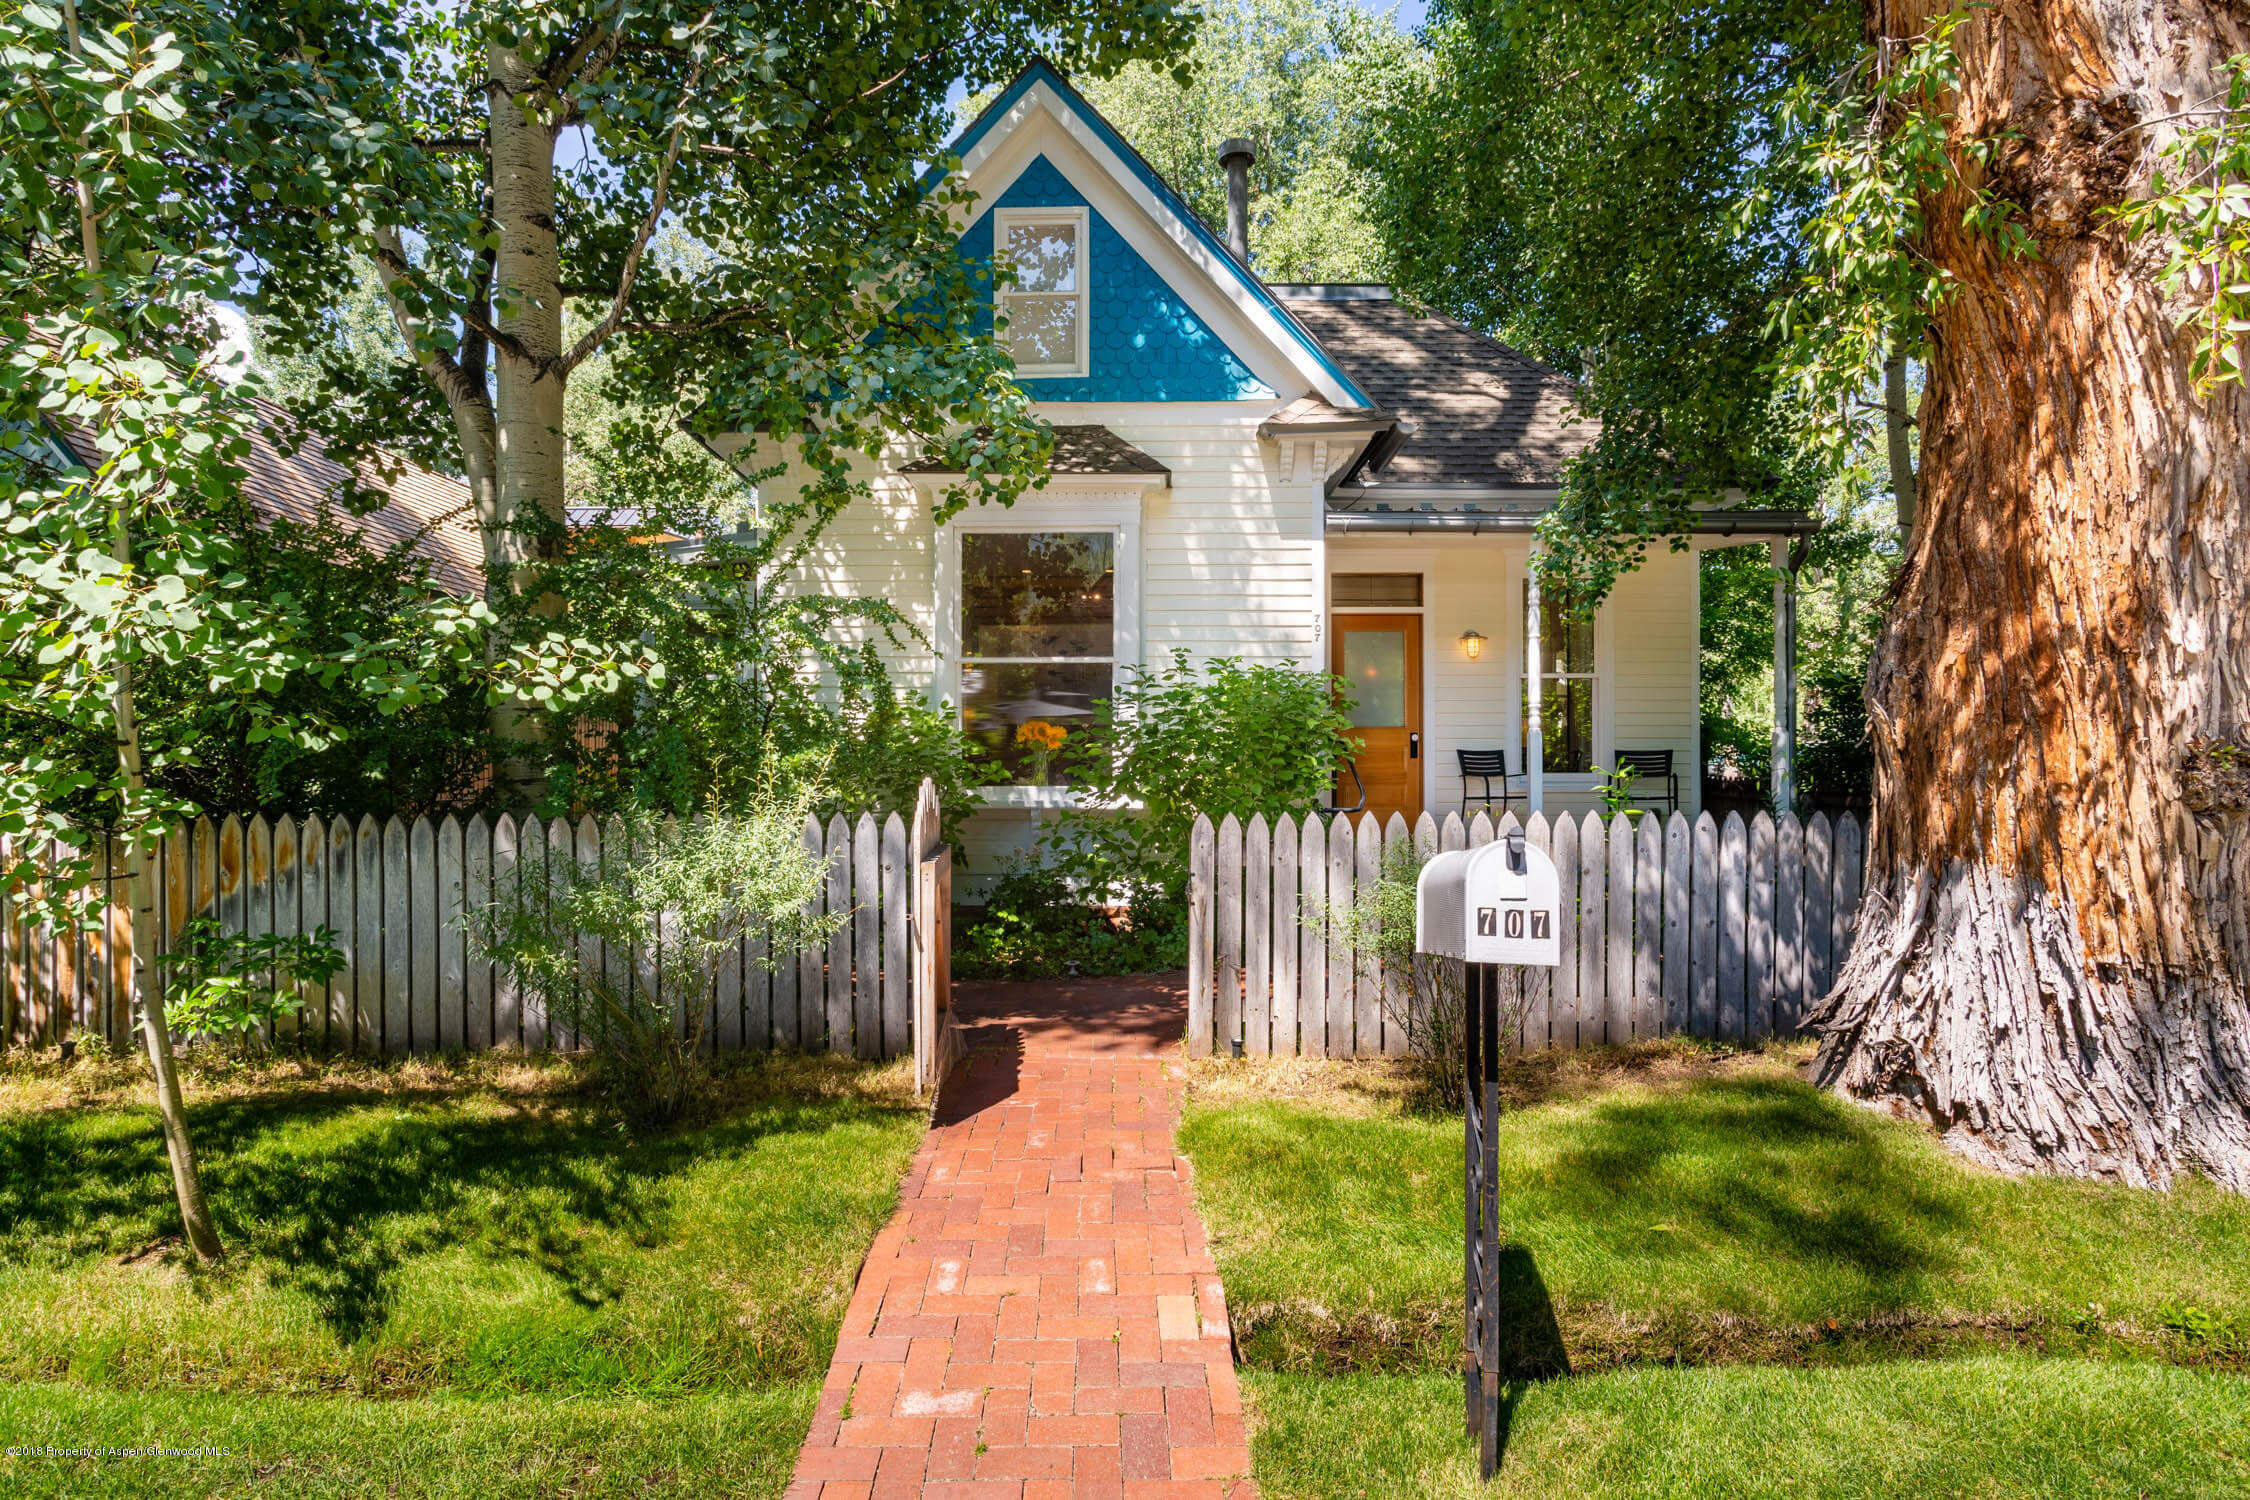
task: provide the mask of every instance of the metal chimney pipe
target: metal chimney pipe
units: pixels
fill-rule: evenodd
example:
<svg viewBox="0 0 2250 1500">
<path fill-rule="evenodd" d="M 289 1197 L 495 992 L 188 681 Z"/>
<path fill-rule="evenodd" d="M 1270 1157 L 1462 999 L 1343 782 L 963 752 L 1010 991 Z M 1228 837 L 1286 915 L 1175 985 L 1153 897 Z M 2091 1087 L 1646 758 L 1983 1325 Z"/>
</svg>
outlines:
<svg viewBox="0 0 2250 1500">
<path fill-rule="evenodd" d="M 1245 138 L 1229 138 L 1219 146 L 1219 160 L 1227 175 L 1227 242 L 1234 255 L 1247 266 L 1249 260 L 1248 233 L 1248 171 L 1256 159 L 1253 143 Z"/>
</svg>

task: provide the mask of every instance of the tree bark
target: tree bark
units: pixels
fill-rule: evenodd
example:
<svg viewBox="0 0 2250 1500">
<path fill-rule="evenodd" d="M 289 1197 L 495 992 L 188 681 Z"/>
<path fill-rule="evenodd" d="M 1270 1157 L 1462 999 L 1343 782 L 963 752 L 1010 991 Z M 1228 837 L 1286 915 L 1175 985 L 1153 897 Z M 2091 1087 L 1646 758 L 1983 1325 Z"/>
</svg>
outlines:
<svg viewBox="0 0 2250 1500">
<path fill-rule="evenodd" d="M 1962 227 L 1959 203 L 1933 204 L 1925 253 L 1962 286 L 1934 319 L 1922 412 L 1919 514 L 1868 685 L 1877 774 L 1866 896 L 1851 957 L 1816 1017 L 1818 1081 L 1930 1123 L 1963 1153 L 1994 1166 L 2165 1185 L 2188 1170 L 2250 1192 L 2250 779 L 2210 746 L 2244 741 L 2250 693 L 2250 402 L 2238 386 L 2201 401 L 2190 388 L 2187 337 L 2157 283 L 2164 247 L 2130 244 L 2099 210 L 2145 193 L 2172 117 L 2221 90 L 2219 60 L 2250 48 L 2250 15 L 2229 0 L 2004 0 L 1963 27 L 1955 138 L 2014 132 L 1984 179 L 2038 237 L 2036 257 L 2005 260 L 1991 237 Z M 1942 3 L 1870 0 L 1870 22 L 1889 38 L 1919 34 Z"/>
<path fill-rule="evenodd" d="M 563 520 L 565 437 L 564 433 L 563 300 L 559 283 L 560 249 L 555 218 L 555 94 L 539 71 L 540 59 L 497 44 L 490 49 L 488 95 L 493 217 L 498 242 L 494 286 L 494 322 L 504 338 L 495 345 L 494 406 L 498 463 L 496 493 L 498 527 L 487 531 L 487 553 L 504 566 L 518 566 L 536 556 L 531 538 L 518 528 L 541 515 L 558 527 Z"/>
</svg>

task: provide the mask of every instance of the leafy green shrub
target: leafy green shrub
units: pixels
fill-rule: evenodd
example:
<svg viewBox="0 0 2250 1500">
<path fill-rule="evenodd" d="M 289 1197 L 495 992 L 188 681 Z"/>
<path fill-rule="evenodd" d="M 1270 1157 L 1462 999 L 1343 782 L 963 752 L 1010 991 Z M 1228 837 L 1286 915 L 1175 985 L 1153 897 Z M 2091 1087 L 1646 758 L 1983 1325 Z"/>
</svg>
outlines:
<svg viewBox="0 0 2250 1500">
<path fill-rule="evenodd" d="M 1421 1074 L 1425 1091 L 1441 1106 L 1456 1107 L 1462 1103 L 1465 1078 L 1464 973 L 1459 964 L 1418 954 L 1414 947 L 1418 881 L 1424 859 L 1416 845 L 1405 842 L 1384 850 L 1374 890 L 1361 893 L 1348 911 L 1321 904 L 1306 921 L 1346 935 L 1353 951 L 1375 951 L 1386 971 L 1400 973 L 1406 982 L 1396 990 L 1386 983 L 1379 998 L 1387 1026 L 1398 1028 L 1407 1037 L 1409 1062 Z M 1511 985 L 1502 992 L 1500 1023 L 1503 1034 L 1512 1034 L 1521 1023 L 1525 1003 L 1520 985 Z"/>
<path fill-rule="evenodd" d="M 1829 663 L 1807 679 L 1808 697 L 1807 713 L 1798 753 L 1798 780 L 1807 806 L 1866 806 L 1872 797 L 1873 759 L 1865 701 L 1866 663 L 1846 660 Z"/>
<path fill-rule="evenodd" d="M 549 714 L 542 727 L 552 766 L 547 810 L 686 813 L 739 807 L 765 787 L 821 786 L 812 810 L 911 814 L 922 778 L 936 782 L 945 823 L 953 827 L 977 805 L 978 753 L 951 719 L 891 683 L 882 652 L 910 647 L 922 639 L 913 624 L 885 599 L 809 595 L 787 586 L 853 492 L 829 486 L 766 495 L 754 515 L 744 507 L 740 477 L 690 443 L 685 454 L 663 449 L 645 473 L 626 461 L 633 445 L 613 445 L 609 487 L 595 487 L 595 519 L 574 529 L 523 596 L 558 596 L 579 628 L 643 642 L 668 668 L 661 681 L 628 683 L 590 703 Z M 705 538 L 691 549 L 650 543 L 651 535 Z"/>
<path fill-rule="evenodd" d="M 214 1039 L 238 1050 L 249 1050 L 275 1021 L 299 1016 L 306 1007 L 302 987 L 322 988 L 345 965 L 337 931 L 324 925 L 311 934 L 251 934 L 226 930 L 215 918 L 197 917 L 186 923 L 170 951 L 159 954 L 156 961 L 166 986 L 165 1018 L 176 1035 Z"/>
<path fill-rule="evenodd" d="M 828 795 L 817 809 L 822 816 L 840 811 L 851 817 L 870 810 L 880 818 L 891 811 L 911 820 L 924 778 L 934 783 L 940 811 L 940 837 L 958 847 L 962 821 L 981 805 L 977 792 L 992 779 L 983 750 L 961 732 L 952 711 L 932 710 L 918 695 L 882 687 L 871 692 L 856 721 L 842 725 L 831 756 L 825 748 L 801 753 L 826 755 Z"/>
<path fill-rule="evenodd" d="M 1059 873 L 1023 862 L 1010 869 L 996 885 L 985 907 L 956 931 L 951 965 L 956 976 L 973 979 L 1028 979 L 1159 972 L 1186 965 L 1186 915 L 1184 903 L 1145 890 L 1120 913 L 1094 906 Z"/>
<path fill-rule="evenodd" d="M 1132 669 L 1101 711 L 1094 733 L 1075 736 L 1063 753 L 1071 782 L 1087 792 L 1092 805 L 1067 812 L 1042 840 L 1049 861 L 1082 889 L 1137 900 L 1148 891 L 1176 897 L 1185 890 L 1191 830 L 1196 816 L 1300 816 L 1327 801 L 1338 760 L 1358 753 L 1341 684 L 1333 675 L 1284 664 L 1248 664 L 1232 658 L 1215 659 L 1198 669 L 1179 651 L 1169 666 Z"/>
<path fill-rule="evenodd" d="M 764 791 L 745 810 L 686 820 L 651 820 L 632 827 L 633 856 L 607 866 L 554 861 L 520 867 L 520 885 L 510 896 L 468 916 L 467 925 L 481 951 L 510 976 L 523 994 L 543 1004 L 552 1024 L 576 1035 L 593 1051 L 603 1088 L 636 1122 L 668 1122 L 684 1112 L 702 1075 L 701 1038 L 722 965 L 741 952 L 741 939 L 755 926 L 771 934 L 770 952 L 786 953 L 824 940 L 846 919 L 843 913 L 808 915 L 804 909 L 823 886 L 827 864 L 799 842 L 804 820 L 819 797 L 807 786 L 787 795 Z M 640 960 L 611 970 L 587 938 Z"/>
</svg>

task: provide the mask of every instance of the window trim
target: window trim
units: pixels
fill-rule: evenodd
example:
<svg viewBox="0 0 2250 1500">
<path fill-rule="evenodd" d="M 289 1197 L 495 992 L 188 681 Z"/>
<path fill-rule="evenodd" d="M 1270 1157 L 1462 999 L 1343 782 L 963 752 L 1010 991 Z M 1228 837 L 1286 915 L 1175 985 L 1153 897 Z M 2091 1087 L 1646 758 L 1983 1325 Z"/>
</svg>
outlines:
<svg viewBox="0 0 2250 1500">
<path fill-rule="evenodd" d="M 1141 601 L 1141 492 L 1137 489 L 1115 489 L 1102 494 L 1071 491 L 1026 494 L 1001 515 L 967 512 L 938 527 L 935 551 L 935 632 L 937 670 L 930 687 L 931 707 L 949 713 L 957 728 L 964 722 L 959 686 L 963 663 L 962 536 L 971 533 L 1110 532 L 1113 537 L 1113 673 L 1144 664 Z M 1031 808 L 1079 806 L 1085 800 L 1078 788 L 995 784 L 978 789 L 987 805 Z"/>
<path fill-rule="evenodd" d="M 1075 356 L 1068 364 L 1016 365 L 1015 373 L 1022 378 L 1083 378 L 1090 373 L 1091 288 L 1090 271 L 1090 212 L 1084 207 L 995 209 L 993 224 L 993 256 L 996 261 L 1004 259 L 1008 231 L 1015 226 L 1070 222 L 1076 226 L 1074 278 L 1079 289 L 1075 294 L 1020 292 L 994 284 L 995 313 L 1004 312 L 1007 299 L 1015 295 L 1055 298 L 1074 295 L 1078 303 Z"/>
<path fill-rule="evenodd" d="M 1606 598 L 1596 609 L 1593 624 L 1593 671 L 1554 675 L 1593 682 L 1591 764 L 1607 768 L 1614 760 L 1614 724 L 1613 598 Z M 1527 553 L 1516 553 L 1511 559 L 1511 596 L 1515 601 L 1509 626 L 1512 687 L 1505 710 L 1511 722 L 1510 741 L 1521 755 L 1528 749 L 1523 699 L 1532 683 L 1545 679 L 1534 671 L 1526 649 L 1523 595 L 1531 562 Z M 1545 771 L 1548 787 L 1566 790 L 1595 788 L 1601 779 L 1592 772 Z"/>
</svg>

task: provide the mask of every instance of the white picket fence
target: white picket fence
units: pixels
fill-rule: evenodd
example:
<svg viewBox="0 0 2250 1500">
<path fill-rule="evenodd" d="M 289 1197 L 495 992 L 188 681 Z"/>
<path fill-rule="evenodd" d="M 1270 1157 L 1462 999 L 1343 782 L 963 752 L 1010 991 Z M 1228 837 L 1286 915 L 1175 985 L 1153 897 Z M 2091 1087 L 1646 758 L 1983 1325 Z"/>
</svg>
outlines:
<svg viewBox="0 0 2250 1500">
<path fill-rule="evenodd" d="M 631 857 L 627 834 L 614 820 L 479 817 L 435 820 L 204 819 L 160 843 L 154 929 L 163 952 L 193 916 L 212 915 L 231 931 L 290 934 L 333 928 L 348 962 L 294 1024 L 283 1023 L 273 1043 L 315 1050 L 394 1055 L 489 1048 L 567 1049 L 577 1042 L 478 954 L 463 929 L 462 915 L 497 898 L 535 861 L 597 866 Z M 687 1002 L 706 1005 L 706 1037 L 716 1050 L 825 1050 L 886 1059 L 912 1049 L 916 942 L 949 926 L 947 912 L 916 927 L 917 864 L 938 854 L 934 801 L 917 816 L 918 840 L 898 815 L 806 821 L 804 846 L 827 861 L 826 886 L 814 909 L 849 914 L 825 946 L 781 955 L 769 967 L 763 938 L 746 938 L 739 959 L 724 966 L 716 994 Z M 0 924 L 0 1044 L 49 1047 L 74 1034 L 98 1033 L 115 1046 L 132 1046 L 131 917 L 123 852 L 112 848 L 84 906 L 92 920 L 74 929 L 34 925 L 12 906 Z M 620 975 L 642 958 L 582 939 L 581 960 Z"/>
<path fill-rule="evenodd" d="M 1726 819 L 1588 814 L 1579 822 L 1566 815 L 1524 823 L 1529 842 L 1551 854 L 1563 889 L 1560 966 L 1532 980 L 1520 1042 L 1526 1050 L 1619 1043 L 1671 1034 L 1748 1041 L 1794 1030 L 1808 1006 L 1824 995 L 1849 949 L 1862 881 L 1863 834 L 1855 817 Z M 1495 824 L 1482 812 L 1466 823 L 1452 813 L 1441 824 L 1425 813 L 1411 830 L 1401 816 L 1276 821 L 1197 818 L 1191 844 L 1189 1049 L 1321 1057 L 1404 1055 L 1405 975 L 1370 948 L 1354 951 L 1345 916 L 1378 882 L 1384 851 L 1410 842 L 1421 856 L 1486 843 L 1519 823 L 1511 812 Z"/>
</svg>

